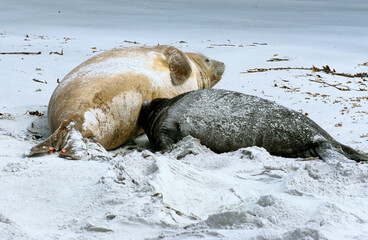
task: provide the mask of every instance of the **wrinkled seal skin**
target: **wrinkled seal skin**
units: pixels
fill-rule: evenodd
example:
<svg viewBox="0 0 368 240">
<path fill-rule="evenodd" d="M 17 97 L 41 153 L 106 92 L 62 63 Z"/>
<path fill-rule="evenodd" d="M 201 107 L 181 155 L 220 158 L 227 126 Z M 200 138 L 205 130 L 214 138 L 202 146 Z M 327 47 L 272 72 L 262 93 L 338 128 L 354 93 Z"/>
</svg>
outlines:
<svg viewBox="0 0 368 240">
<path fill-rule="evenodd" d="M 136 124 L 143 101 L 161 97 L 166 97 L 170 98 L 189 91 L 212 87 L 220 80 L 225 69 L 225 65 L 221 62 L 209 58 L 201 54 L 193 53 L 185 53 L 171 46 L 156 46 L 154 47 L 139 47 L 110 50 L 89 59 L 67 74 L 54 91 L 48 106 L 48 120 L 52 135 L 43 142 L 32 148 L 28 154 L 30 156 L 41 153 L 47 153 L 50 148 L 61 152 L 61 156 L 66 156 L 76 159 L 84 158 L 86 151 L 86 140 L 91 140 L 98 143 L 108 150 L 118 147 L 131 138 L 143 132 Z"/>
<path fill-rule="evenodd" d="M 231 91 L 216 89 L 205 89 L 182 94 L 171 99 L 156 99 L 150 102 L 145 100 L 138 120 L 147 135 L 152 146 L 156 150 L 166 151 L 171 149 L 172 145 L 186 136 L 190 135 L 200 140 L 201 143 L 217 153 L 232 151 L 245 147 L 256 146 L 265 148 L 270 154 L 285 157 L 319 157 L 325 160 L 336 159 L 350 159 L 358 161 L 368 161 L 368 156 L 359 153 L 355 150 L 336 141 L 324 130 L 313 121 L 301 113 L 287 108 L 268 100 L 253 96 Z"/>
</svg>

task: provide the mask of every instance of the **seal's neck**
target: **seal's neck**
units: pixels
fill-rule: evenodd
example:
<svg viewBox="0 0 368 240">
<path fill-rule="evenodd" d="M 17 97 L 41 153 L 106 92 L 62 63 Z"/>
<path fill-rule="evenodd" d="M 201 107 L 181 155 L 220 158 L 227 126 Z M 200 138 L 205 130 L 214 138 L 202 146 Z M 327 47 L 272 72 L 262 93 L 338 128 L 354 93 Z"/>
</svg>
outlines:
<svg viewBox="0 0 368 240">
<path fill-rule="evenodd" d="M 206 73 L 207 72 L 202 70 L 202 66 L 198 63 L 197 59 L 190 54 L 188 52 L 187 55 L 188 57 L 196 67 L 196 71 L 195 72 L 197 80 L 198 88 L 199 89 L 211 88 L 212 86 L 210 76 Z"/>
</svg>

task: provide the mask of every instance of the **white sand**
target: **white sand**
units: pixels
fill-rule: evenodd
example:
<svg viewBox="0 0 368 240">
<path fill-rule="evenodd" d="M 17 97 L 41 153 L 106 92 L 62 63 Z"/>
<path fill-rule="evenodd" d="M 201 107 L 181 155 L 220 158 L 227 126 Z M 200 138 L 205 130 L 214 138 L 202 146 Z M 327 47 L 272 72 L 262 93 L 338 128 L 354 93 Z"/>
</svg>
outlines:
<svg viewBox="0 0 368 240">
<path fill-rule="evenodd" d="M 150 153 L 147 139 L 143 136 L 136 139 L 137 145 L 129 145 L 106 153 L 92 144 L 88 145 L 90 151 L 99 151 L 100 157 L 90 161 L 71 161 L 60 158 L 56 154 L 32 158 L 23 158 L 25 151 L 49 135 L 46 113 L 49 98 L 60 80 L 77 65 L 102 51 L 118 47 L 165 44 L 173 45 L 185 51 L 200 52 L 225 63 L 227 67 L 223 78 L 216 87 L 257 95 L 305 113 L 339 141 L 364 152 L 368 152 L 368 79 L 350 78 L 305 70 L 269 71 L 258 73 L 240 73 L 255 68 L 330 66 L 338 72 L 349 73 L 368 72 L 367 18 L 368 6 L 364 1 L 325 0 L 321 1 L 216 1 L 113 1 L 36 1 L 15 0 L 10 2 L 0 2 L 0 52 L 43 52 L 39 55 L 0 55 L 0 239 L 256 239 L 368 239 L 368 164 L 325 162 L 318 160 L 288 159 L 269 155 L 265 150 L 255 147 L 217 155 L 190 138 L 183 140 L 170 154 Z M 28 111 L 40 111 L 44 116 L 29 115 Z M 285 59 L 289 61 L 266 61 L 273 58 Z M 64 55 L 48 54 L 63 50 Z M 35 82 L 33 78 L 47 83 Z"/>
</svg>

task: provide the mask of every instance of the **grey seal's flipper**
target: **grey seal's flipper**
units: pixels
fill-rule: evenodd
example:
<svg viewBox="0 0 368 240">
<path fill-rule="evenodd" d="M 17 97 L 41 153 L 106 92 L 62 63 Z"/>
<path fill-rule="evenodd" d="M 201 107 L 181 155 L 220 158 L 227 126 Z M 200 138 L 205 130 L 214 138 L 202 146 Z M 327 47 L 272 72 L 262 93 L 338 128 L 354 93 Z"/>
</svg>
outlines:
<svg viewBox="0 0 368 240">
<path fill-rule="evenodd" d="M 318 141 L 315 148 L 316 153 L 318 154 L 320 158 L 327 161 L 330 160 L 343 160 L 350 159 L 358 162 L 363 161 L 368 161 L 368 156 L 360 153 L 357 151 L 348 146 L 342 144 L 338 142 Z"/>
<path fill-rule="evenodd" d="M 368 161 L 368 155 L 365 155 L 348 146 L 341 144 L 340 144 L 345 156 L 346 156 L 350 159 L 357 161 Z"/>
<path fill-rule="evenodd" d="M 172 125 L 163 127 L 160 133 L 160 138 L 159 136 L 160 141 L 155 145 L 159 145 L 155 148 L 158 149 L 160 149 L 162 153 L 163 152 L 169 151 L 173 149 L 173 145 L 177 142 L 182 139 L 182 137 L 180 133 L 180 128 L 179 123 L 175 122 L 174 121 Z"/>
<path fill-rule="evenodd" d="M 164 54 L 168 62 L 171 73 L 170 72 L 171 79 L 173 84 L 177 85 L 181 84 L 190 77 L 191 73 L 192 73 L 192 69 L 190 65 L 189 60 L 185 53 L 173 47 L 169 46 L 168 45 L 165 49 L 163 54 Z"/>
</svg>

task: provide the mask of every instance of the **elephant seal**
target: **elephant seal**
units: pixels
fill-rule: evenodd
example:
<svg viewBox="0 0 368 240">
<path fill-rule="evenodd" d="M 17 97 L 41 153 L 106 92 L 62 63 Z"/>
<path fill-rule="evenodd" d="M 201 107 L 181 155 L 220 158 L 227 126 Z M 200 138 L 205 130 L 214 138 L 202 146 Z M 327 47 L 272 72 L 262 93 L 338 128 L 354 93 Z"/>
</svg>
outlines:
<svg viewBox="0 0 368 240">
<path fill-rule="evenodd" d="M 182 94 L 171 99 L 156 99 L 150 102 L 145 100 L 141 110 L 138 122 L 143 128 L 154 150 L 170 150 L 174 143 L 189 135 L 200 140 L 201 143 L 217 153 L 232 151 L 245 147 L 256 146 L 265 148 L 270 154 L 285 157 L 319 157 L 324 160 L 348 158 L 357 161 L 368 161 L 368 156 L 359 153 L 355 150 L 336 141 L 324 130 L 313 121 L 299 112 L 289 109 L 271 101 L 254 96 L 220 89 L 205 89 Z"/>
<path fill-rule="evenodd" d="M 139 114 L 143 100 L 164 97 L 170 98 L 189 91 L 212 87 L 220 80 L 225 69 L 224 63 L 209 58 L 202 54 L 194 53 L 185 53 L 171 46 L 157 46 L 153 47 L 136 47 L 110 50 L 95 56 L 82 63 L 64 77 L 52 94 L 48 107 L 48 120 L 52 135 L 44 141 L 30 149 L 26 156 L 31 156 L 37 154 L 58 151 L 61 156 L 66 156 L 76 159 L 82 159 L 86 154 L 86 140 L 90 139 L 100 144 L 107 150 L 116 148 L 143 131 L 137 124 Z"/>
</svg>

